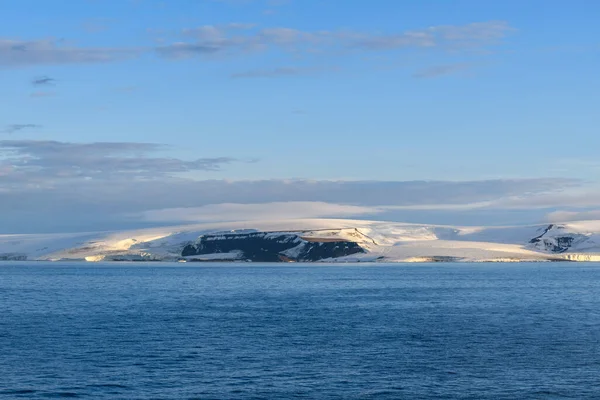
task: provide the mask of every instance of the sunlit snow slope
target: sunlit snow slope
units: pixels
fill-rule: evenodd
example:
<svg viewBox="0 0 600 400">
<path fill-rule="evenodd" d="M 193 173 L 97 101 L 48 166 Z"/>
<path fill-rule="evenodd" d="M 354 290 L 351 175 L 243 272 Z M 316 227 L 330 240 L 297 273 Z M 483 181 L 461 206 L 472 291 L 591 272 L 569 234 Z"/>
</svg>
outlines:
<svg viewBox="0 0 600 400">
<path fill-rule="evenodd" d="M 400 262 L 457 261 L 546 261 L 551 260 L 600 261 L 600 221 L 591 221 L 546 225 L 511 227 L 462 227 L 427 225 L 374 221 L 327 219 L 305 219 L 307 220 L 253 221 L 204 224 L 129 231 L 71 234 L 18 235 L 0 235 L 0 260 L 159 261 L 235 261 L 262 260 L 250 255 L 245 238 L 260 238 L 281 246 L 284 240 L 290 243 L 283 251 L 273 250 L 278 261 L 331 261 L 344 262 L 357 261 Z M 339 256 L 344 251 L 355 254 Z M 234 239 L 241 246 L 232 245 Z"/>
</svg>

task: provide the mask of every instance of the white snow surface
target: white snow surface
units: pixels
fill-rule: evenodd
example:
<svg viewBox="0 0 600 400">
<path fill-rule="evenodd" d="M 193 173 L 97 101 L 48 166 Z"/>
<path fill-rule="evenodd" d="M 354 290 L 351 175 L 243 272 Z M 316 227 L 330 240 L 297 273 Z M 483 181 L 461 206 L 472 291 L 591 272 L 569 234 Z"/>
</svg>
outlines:
<svg viewBox="0 0 600 400">
<path fill-rule="evenodd" d="M 193 243 L 202 235 L 258 232 L 289 233 L 296 234 L 305 240 L 346 240 L 358 243 L 368 252 L 326 261 L 348 262 L 362 261 L 401 262 L 446 261 L 499 261 L 546 261 L 551 260 L 600 261 L 600 221 L 581 221 L 556 224 L 498 227 L 471 227 L 413 224 L 392 222 L 337 219 L 297 219 L 291 220 L 226 222 L 125 231 L 70 234 L 34 234 L 0 235 L 0 260 L 12 260 L 21 259 L 47 261 L 70 260 L 104 261 L 117 260 L 145 261 L 156 260 L 172 261 L 182 259 L 181 251 L 185 245 Z M 565 237 L 572 237 L 570 247 L 561 253 L 548 250 Z M 212 259 L 234 259 L 236 253 L 211 255 Z M 531 240 L 543 234 L 541 240 L 534 244 Z M 289 249 L 289 255 L 293 255 L 295 249 Z"/>
</svg>

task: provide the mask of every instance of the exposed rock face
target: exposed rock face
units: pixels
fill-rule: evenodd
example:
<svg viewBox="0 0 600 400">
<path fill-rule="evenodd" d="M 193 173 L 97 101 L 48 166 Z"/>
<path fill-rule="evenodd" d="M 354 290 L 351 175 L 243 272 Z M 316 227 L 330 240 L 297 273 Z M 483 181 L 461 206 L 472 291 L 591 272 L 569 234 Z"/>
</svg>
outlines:
<svg viewBox="0 0 600 400">
<path fill-rule="evenodd" d="M 258 262 L 301 261 L 317 261 L 325 259 L 341 257 L 359 253 L 365 253 L 364 249 L 354 242 L 341 240 L 329 240 L 324 238 L 321 242 L 317 239 L 305 240 L 299 234 L 276 232 L 255 232 L 251 233 L 230 233 L 214 235 L 202 235 L 196 243 L 185 246 L 182 252 L 182 257 L 190 258 L 190 256 L 239 252 L 240 259 Z"/>
<path fill-rule="evenodd" d="M 18 253 L 0 253 L 0 261 L 26 261 L 27 259 L 27 255 Z"/>
<path fill-rule="evenodd" d="M 530 240 L 530 243 L 534 245 L 538 249 L 555 253 L 563 253 L 569 250 L 576 243 L 584 243 L 588 238 L 587 236 L 580 234 L 570 233 L 560 233 L 559 231 L 565 228 L 559 225 L 550 224 L 547 228 L 545 228 L 542 234 Z"/>
</svg>

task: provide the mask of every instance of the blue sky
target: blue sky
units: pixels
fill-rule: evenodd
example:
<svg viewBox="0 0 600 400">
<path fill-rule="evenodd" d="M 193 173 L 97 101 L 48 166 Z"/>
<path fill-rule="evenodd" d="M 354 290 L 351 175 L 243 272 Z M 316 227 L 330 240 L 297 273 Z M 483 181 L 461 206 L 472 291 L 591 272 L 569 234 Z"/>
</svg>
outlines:
<svg viewBox="0 0 600 400">
<path fill-rule="evenodd" d="M 65 201 L 86 216 L 93 212 L 115 222 L 105 227 L 139 223 L 122 217 L 136 208 L 148 210 L 226 203 L 278 202 L 278 196 L 256 199 L 252 182 L 378 182 L 389 191 L 380 193 L 377 205 L 406 207 L 443 200 L 443 196 L 419 198 L 394 186 L 413 181 L 472 182 L 471 198 L 457 185 L 445 203 L 466 204 L 534 196 L 526 206 L 490 205 L 487 213 L 451 209 L 376 212 L 393 219 L 451 223 L 491 223 L 536 222 L 559 209 L 594 211 L 598 171 L 600 81 L 596 75 L 600 65 L 600 3 L 593 1 L 521 1 L 273 0 L 89 0 L 74 2 L 51 0 L 0 0 L 0 131 L 0 203 L 7 230 L 21 229 L 20 220 L 31 219 L 30 229 L 94 229 L 99 221 L 80 218 L 80 225 L 56 224 L 45 215 L 57 204 L 37 205 L 41 198 Z M 157 190 L 172 191 L 172 185 L 199 185 L 207 181 L 248 183 L 246 198 L 228 194 L 207 201 L 204 189 L 198 189 L 197 202 L 186 200 L 151 205 L 134 198 L 100 202 L 94 191 L 127 183 L 146 185 L 150 179 Z M 284 201 L 324 201 L 337 204 L 366 205 L 354 191 L 338 197 L 297 195 Z M 490 190 L 490 181 L 505 189 L 504 181 L 518 182 L 521 192 Z M 66 188 L 77 192 L 78 199 L 58 199 Z M 559 192 L 562 198 L 543 201 Z"/>
</svg>

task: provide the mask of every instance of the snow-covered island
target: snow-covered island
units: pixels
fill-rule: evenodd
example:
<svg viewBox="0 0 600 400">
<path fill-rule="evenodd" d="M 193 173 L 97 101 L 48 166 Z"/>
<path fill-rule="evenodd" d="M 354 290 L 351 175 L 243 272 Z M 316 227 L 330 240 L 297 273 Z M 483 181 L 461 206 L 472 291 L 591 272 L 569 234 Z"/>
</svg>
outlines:
<svg viewBox="0 0 600 400">
<path fill-rule="evenodd" d="M 34 234 L 0 235 L 0 261 L 181 261 L 192 262 L 221 261 L 287 262 L 425 262 L 440 261 L 473 262 L 562 261 L 600 261 L 600 221 L 589 221 L 527 226 L 497 227 L 473 227 L 445 226 L 376 221 L 329 219 L 306 219 L 302 220 L 250 221 L 189 225 L 129 231 L 69 234 Z"/>
</svg>

